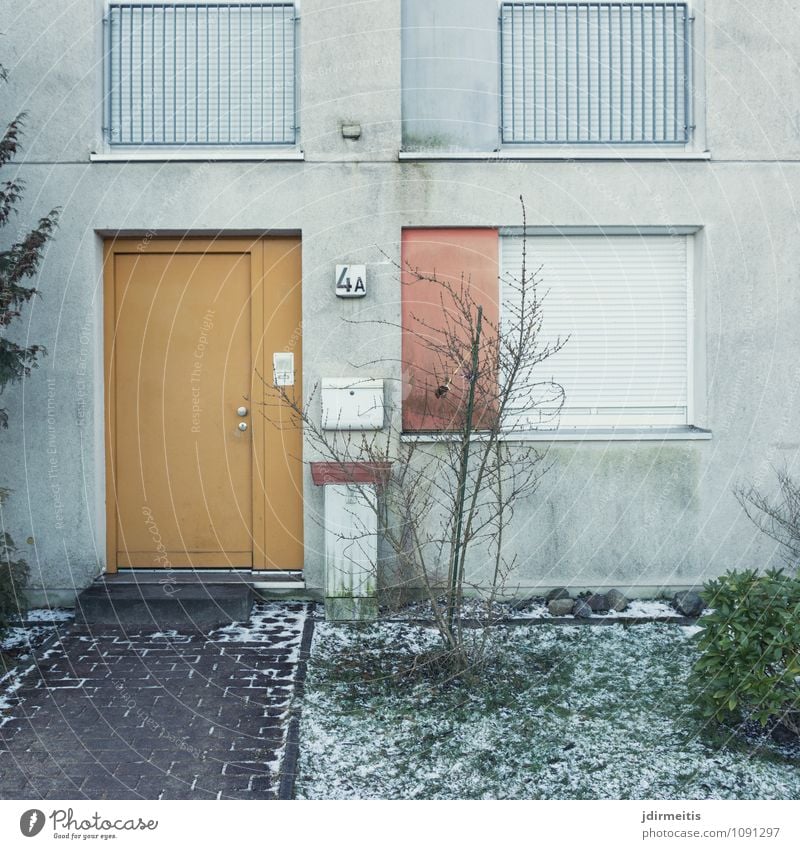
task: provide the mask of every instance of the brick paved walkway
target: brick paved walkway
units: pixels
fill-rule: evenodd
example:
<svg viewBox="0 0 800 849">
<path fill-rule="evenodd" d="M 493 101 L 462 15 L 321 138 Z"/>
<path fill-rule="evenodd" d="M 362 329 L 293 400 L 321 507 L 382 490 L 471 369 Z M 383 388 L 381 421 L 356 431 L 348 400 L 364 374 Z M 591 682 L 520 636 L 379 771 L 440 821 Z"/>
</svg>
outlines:
<svg viewBox="0 0 800 849">
<path fill-rule="evenodd" d="M 296 686 L 302 636 L 311 606 L 298 602 L 258 604 L 249 625 L 224 628 L 207 635 L 127 633 L 107 628 L 90 634 L 73 626 L 58 628 L 56 642 L 38 653 L 36 662 L 0 715 L 0 798 L 81 799 L 148 799 L 277 798 L 284 767 L 294 768 L 285 754 Z"/>
</svg>

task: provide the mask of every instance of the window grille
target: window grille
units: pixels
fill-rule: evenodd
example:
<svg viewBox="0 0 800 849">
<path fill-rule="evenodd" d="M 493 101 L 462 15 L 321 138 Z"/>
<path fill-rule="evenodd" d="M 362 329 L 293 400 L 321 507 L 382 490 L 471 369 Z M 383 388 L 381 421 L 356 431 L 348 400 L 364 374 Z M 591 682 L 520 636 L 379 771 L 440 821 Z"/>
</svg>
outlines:
<svg viewBox="0 0 800 849">
<path fill-rule="evenodd" d="M 293 4 L 251 3 L 112 3 L 109 7 L 105 33 L 106 135 L 111 145 L 203 145 L 216 146 L 294 144 L 296 140 L 295 101 L 295 16 Z"/>
<path fill-rule="evenodd" d="M 502 139 L 504 143 L 545 144 L 688 144 L 692 132 L 691 75 L 691 20 L 687 2 L 527 2 L 501 5 Z"/>
</svg>

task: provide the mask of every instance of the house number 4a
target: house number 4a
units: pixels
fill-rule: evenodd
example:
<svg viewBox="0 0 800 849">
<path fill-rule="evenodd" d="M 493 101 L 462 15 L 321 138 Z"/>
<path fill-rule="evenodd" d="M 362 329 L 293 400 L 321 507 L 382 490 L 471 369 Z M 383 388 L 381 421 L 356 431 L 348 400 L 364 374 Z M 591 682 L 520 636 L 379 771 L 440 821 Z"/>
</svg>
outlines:
<svg viewBox="0 0 800 849">
<path fill-rule="evenodd" d="M 353 298 L 364 297 L 366 294 L 366 265 L 336 265 L 336 279 L 335 292 L 338 297 L 347 298 Z"/>
</svg>

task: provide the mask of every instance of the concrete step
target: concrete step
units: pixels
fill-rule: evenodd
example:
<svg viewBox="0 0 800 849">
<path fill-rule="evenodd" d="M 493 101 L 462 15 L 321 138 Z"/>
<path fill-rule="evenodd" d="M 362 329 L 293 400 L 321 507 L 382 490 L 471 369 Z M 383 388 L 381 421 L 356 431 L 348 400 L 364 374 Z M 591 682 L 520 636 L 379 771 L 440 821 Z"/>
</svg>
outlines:
<svg viewBox="0 0 800 849">
<path fill-rule="evenodd" d="M 268 584 L 258 583 L 254 583 L 253 588 L 255 594 L 257 598 L 265 601 L 320 601 L 322 598 L 322 591 L 314 588 L 309 588 L 302 584 L 298 586 L 272 586 Z"/>
<path fill-rule="evenodd" d="M 277 570 L 221 569 L 209 568 L 197 569 L 185 568 L 168 570 L 164 569 L 121 568 L 117 572 L 103 575 L 99 580 L 109 584 L 156 584 L 160 585 L 193 584 L 226 584 L 287 583 L 304 585 L 303 571 Z"/>
<path fill-rule="evenodd" d="M 249 619 L 254 599 L 253 589 L 246 583 L 182 583 L 173 585 L 113 583 L 100 580 L 78 594 L 76 606 L 76 623 L 92 627 L 101 625 L 134 628 L 207 630 L 234 622 L 241 622 Z"/>
</svg>

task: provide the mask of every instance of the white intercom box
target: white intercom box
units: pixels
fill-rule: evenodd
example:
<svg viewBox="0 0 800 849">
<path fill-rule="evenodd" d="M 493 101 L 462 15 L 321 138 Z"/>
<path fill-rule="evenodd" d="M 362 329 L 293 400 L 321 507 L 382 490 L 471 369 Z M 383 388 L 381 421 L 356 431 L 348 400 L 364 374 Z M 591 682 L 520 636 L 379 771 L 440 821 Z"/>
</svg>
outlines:
<svg viewBox="0 0 800 849">
<path fill-rule="evenodd" d="M 385 415 L 384 404 L 384 388 L 382 379 L 339 378 L 324 378 L 321 383 L 322 427 L 327 430 L 379 430 L 383 428 Z"/>
</svg>

